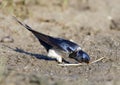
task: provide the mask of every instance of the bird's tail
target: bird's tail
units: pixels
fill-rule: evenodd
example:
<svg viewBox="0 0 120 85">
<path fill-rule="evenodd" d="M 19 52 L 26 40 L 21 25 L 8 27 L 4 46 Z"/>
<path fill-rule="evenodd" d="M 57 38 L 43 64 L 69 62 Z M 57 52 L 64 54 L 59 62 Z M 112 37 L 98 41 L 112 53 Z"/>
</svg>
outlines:
<svg viewBox="0 0 120 85">
<path fill-rule="evenodd" d="M 17 18 L 13 16 L 13 19 L 19 23 L 19 24 L 23 26 L 30 31 L 33 31 L 29 25 L 28 27 L 28 25 L 23 23 L 17 19 Z"/>
<path fill-rule="evenodd" d="M 50 41 L 50 37 L 51 39 L 52 37 L 44 34 L 36 31 L 31 28 L 31 27 L 26 24 L 25 24 L 20 21 L 15 17 L 13 17 L 16 22 L 17 20 L 17 22 L 28 30 L 32 32 L 40 42 L 49 43 L 50 43 L 49 39 Z"/>
<path fill-rule="evenodd" d="M 13 16 L 13 19 L 17 22 L 28 30 L 32 32 L 36 37 L 40 39 L 40 37 L 43 37 L 47 35 L 41 33 L 34 30 L 29 26 L 27 24 L 23 23 L 17 19 L 17 18 Z"/>
</svg>

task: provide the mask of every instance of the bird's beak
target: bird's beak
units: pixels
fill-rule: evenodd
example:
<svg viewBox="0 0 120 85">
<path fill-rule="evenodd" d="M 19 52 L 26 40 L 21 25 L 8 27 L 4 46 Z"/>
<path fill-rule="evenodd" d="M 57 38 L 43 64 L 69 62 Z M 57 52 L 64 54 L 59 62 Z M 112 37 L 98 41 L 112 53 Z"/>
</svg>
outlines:
<svg viewBox="0 0 120 85">
<path fill-rule="evenodd" d="M 89 61 L 85 63 L 89 64 L 91 62 Z"/>
</svg>

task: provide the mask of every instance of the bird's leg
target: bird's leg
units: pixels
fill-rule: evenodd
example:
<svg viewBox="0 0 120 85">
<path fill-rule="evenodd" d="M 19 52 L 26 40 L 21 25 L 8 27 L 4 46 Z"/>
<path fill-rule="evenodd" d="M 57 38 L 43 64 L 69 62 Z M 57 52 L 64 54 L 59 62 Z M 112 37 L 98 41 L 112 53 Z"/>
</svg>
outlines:
<svg viewBox="0 0 120 85">
<path fill-rule="evenodd" d="M 56 60 L 59 62 L 57 63 L 62 63 L 62 57 L 56 57 Z"/>
</svg>

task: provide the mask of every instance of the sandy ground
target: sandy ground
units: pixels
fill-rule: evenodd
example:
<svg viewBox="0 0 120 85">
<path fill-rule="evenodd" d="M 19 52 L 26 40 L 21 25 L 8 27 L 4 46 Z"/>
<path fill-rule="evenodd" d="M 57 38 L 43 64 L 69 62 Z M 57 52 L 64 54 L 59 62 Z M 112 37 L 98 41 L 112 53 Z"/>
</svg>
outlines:
<svg viewBox="0 0 120 85">
<path fill-rule="evenodd" d="M 4 7 L 0 12 L 0 69 L 0 85 L 120 85 L 120 5 L 119 7 L 120 0 L 69 0 L 67 4 L 63 5 L 60 0 L 51 0 L 49 3 L 49 0 L 41 0 L 41 4 L 37 4 L 32 2 L 26 2 L 25 9 L 20 9 L 19 6 L 15 6 L 19 13 L 17 14 L 8 12 Z M 47 55 L 45 49 L 41 46 L 36 38 L 32 34 L 17 23 L 12 19 L 13 15 L 25 23 L 26 23 L 34 29 L 45 34 L 48 34 L 52 36 L 59 37 L 67 39 L 71 39 L 79 44 L 83 50 L 84 50 L 90 55 L 91 61 L 104 57 L 106 58 L 101 61 L 90 65 L 78 66 L 74 66 L 64 67 L 58 66 L 58 63 L 54 60 L 49 60 L 46 55 Z M 65 59 L 74 62 L 71 60 L 66 57 Z M 17 4 L 17 0 L 16 1 Z"/>
</svg>

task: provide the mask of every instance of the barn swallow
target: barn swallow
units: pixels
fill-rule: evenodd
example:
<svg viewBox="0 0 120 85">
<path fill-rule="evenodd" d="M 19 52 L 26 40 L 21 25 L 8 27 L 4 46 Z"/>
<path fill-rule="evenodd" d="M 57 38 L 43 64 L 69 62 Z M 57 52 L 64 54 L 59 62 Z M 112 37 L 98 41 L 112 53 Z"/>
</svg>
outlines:
<svg viewBox="0 0 120 85">
<path fill-rule="evenodd" d="M 17 22 L 28 30 L 33 33 L 33 34 L 39 41 L 42 46 L 43 44 L 43 46 L 46 50 L 48 52 L 48 56 L 52 58 L 55 58 L 59 63 L 63 63 L 61 62 L 63 61 L 62 54 L 66 53 L 64 54 L 67 54 L 68 57 L 74 59 L 80 63 L 84 62 L 85 63 L 89 63 L 90 59 L 89 55 L 81 49 L 81 47 L 77 44 L 72 41 L 65 39 L 54 37 L 38 32 L 34 30 L 29 26 L 28 25 L 23 23 L 14 17 L 14 18 Z"/>
</svg>

